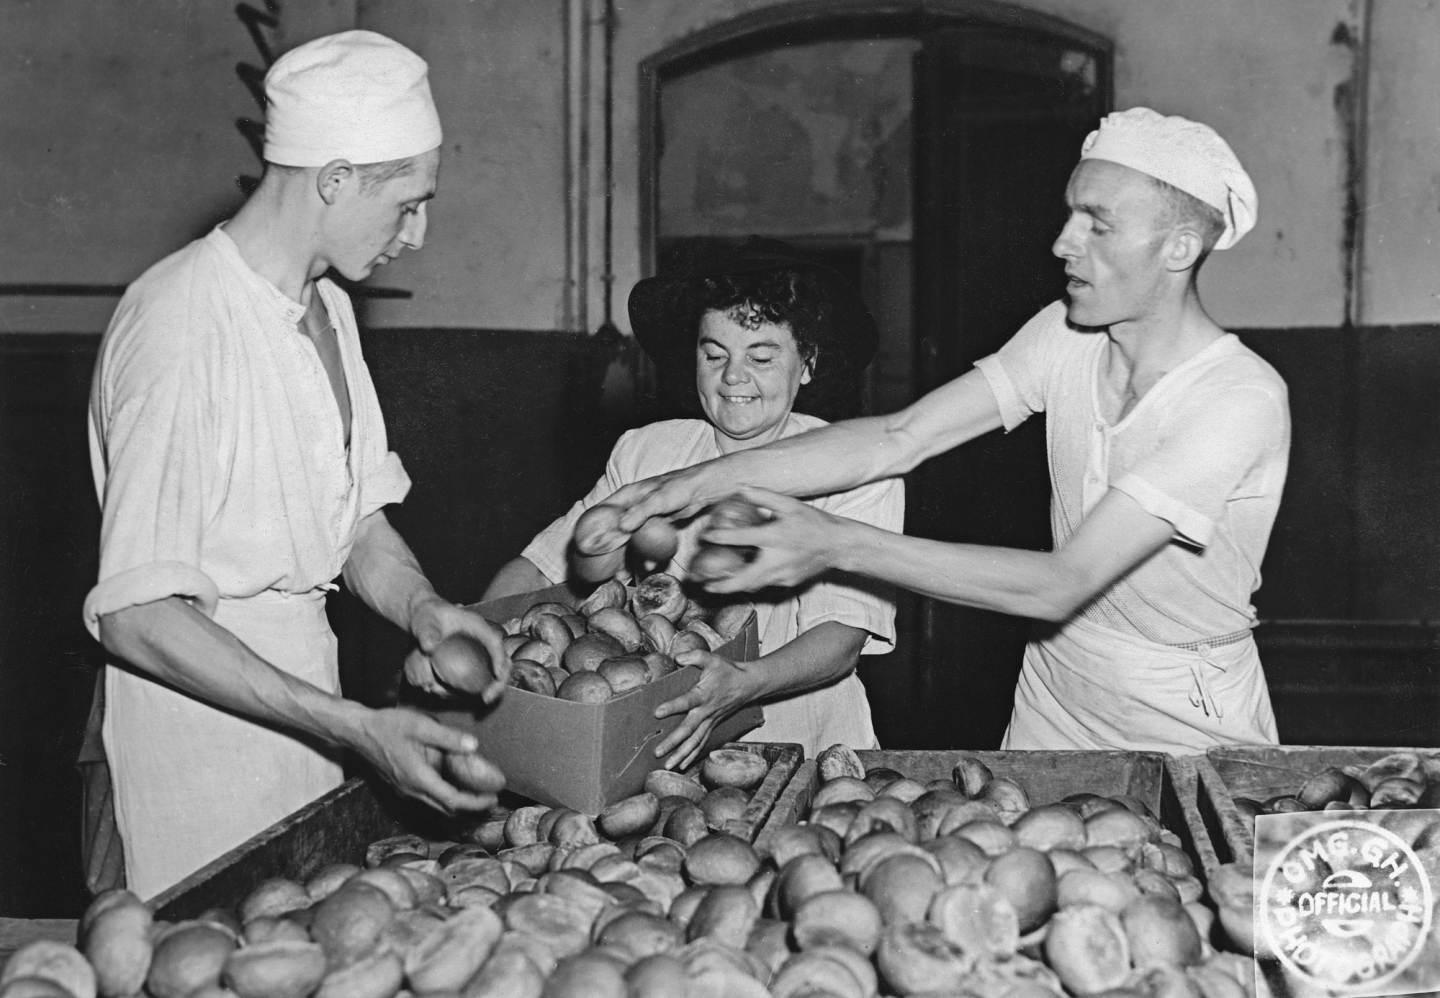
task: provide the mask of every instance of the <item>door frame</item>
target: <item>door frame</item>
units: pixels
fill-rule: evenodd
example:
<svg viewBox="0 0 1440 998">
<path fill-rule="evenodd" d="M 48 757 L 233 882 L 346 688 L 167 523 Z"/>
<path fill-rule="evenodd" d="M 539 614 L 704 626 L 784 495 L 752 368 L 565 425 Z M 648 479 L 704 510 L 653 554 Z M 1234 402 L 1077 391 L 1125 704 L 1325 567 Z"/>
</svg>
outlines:
<svg viewBox="0 0 1440 998">
<path fill-rule="evenodd" d="M 654 274 L 659 215 L 658 192 L 658 152 L 662 143 L 660 94 L 662 85 L 669 79 L 722 62 L 786 45 L 864 38 L 920 37 L 935 29 L 973 25 L 996 27 L 1068 41 L 1097 53 L 1105 62 L 1098 77 L 1106 105 L 1114 104 L 1111 89 L 1114 44 L 1109 38 L 1053 15 L 996 0 L 791 0 L 742 14 L 691 33 L 641 60 L 638 67 L 639 202 L 639 247 L 641 276 Z"/>
</svg>

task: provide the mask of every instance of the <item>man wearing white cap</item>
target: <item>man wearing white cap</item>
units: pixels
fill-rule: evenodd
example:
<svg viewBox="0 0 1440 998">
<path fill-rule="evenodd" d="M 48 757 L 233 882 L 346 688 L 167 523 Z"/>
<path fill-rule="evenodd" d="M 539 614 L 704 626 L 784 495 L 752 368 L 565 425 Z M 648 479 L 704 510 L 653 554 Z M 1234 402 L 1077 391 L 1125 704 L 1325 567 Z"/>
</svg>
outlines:
<svg viewBox="0 0 1440 998">
<path fill-rule="evenodd" d="M 1069 219 L 1053 247 L 1069 278 L 1066 298 L 1037 313 L 998 353 L 978 361 L 975 369 L 893 415 L 841 423 L 625 488 L 607 501 L 626 510 L 616 531 L 599 528 L 575 541 L 586 554 L 616 547 L 649 516 L 693 511 L 747 483 L 740 491 L 775 514 L 765 526 L 710 531 L 711 541 L 759 548 L 752 564 L 713 587 L 721 592 L 792 585 L 830 569 L 870 575 L 949 602 L 1035 618 L 1042 623 L 1027 648 L 1004 747 L 1030 749 L 1134 749 L 1196 752 L 1219 742 L 1275 743 L 1274 716 L 1251 632 L 1257 618 L 1250 603 L 1288 467 L 1289 421 L 1286 387 L 1276 371 L 1206 315 L 1195 286 L 1196 272 L 1209 252 L 1232 247 L 1256 221 L 1256 190 L 1228 145 L 1206 125 L 1137 108 L 1109 115 L 1087 139 L 1066 191 Z M 907 472 L 931 456 L 1045 411 L 1055 550 L 1044 553 L 922 540 L 830 516 L 789 497 L 831 493 Z"/>
<path fill-rule="evenodd" d="M 422 59 L 387 37 L 355 30 L 319 39 L 283 55 L 267 74 L 266 174 L 236 217 L 151 268 L 129 287 L 104 337 L 93 380 L 90 411 L 92 465 L 103 509 L 99 581 L 84 603 L 85 621 L 118 663 L 107 668 L 103 729 L 130 889 L 148 898 L 341 782 L 338 749 L 353 749 L 404 791 L 445 810 L 484 808 L 494 794 L 461 791 L 438 775 L 442 752 L 474 752 L 475 741 L 409 708 L 373 710 L 340 697 L 335 638 L 326 622 L 325 597 L 338 575 L 372 608 L 414 635 L 418 648 L 404 666 L 411 683 L 438 689 L 427 654 L 448 634 L 467 633 L 488 649 L 502 681 L 508 665 L 501 636 L 485 620 L 438 597 L 382 509 L 405 498 L 410 482 L 387 437 L 347 296 L 324 275 L 331 269 L 354 281 L 424 241 L 427 202 L 435 193 L 441 131 Z M 497 773 L 475 790 L 499 790 Z"/>
</svg>

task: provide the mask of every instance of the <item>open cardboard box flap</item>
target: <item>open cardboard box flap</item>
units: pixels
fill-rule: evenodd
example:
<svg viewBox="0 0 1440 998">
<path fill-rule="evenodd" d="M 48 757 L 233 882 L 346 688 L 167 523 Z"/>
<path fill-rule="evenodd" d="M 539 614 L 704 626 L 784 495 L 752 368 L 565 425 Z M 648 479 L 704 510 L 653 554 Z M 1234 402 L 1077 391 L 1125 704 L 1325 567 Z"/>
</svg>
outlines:
<svg viewBox="0 0 1440 998">
<path fill-rule="evenodd" d="M 683 713 L 656 720 L 654 710 L 660 704 L 683 694 L 699 680 L 701 670 L 688 666 L 604 704 L 576 703 L 512 688 L 490 709 L 441 711 L 438 715 L 442 721 L 475 734 L 482 753 L 503 770 L 509 789 L 546 805 L 568 807 L 594 816 L 611 803 L 642 791 L 645 776 L 660 765 L 653 748 L 683 720 Z M 536 603 L 553 601 L 573 606 L 578 602 L 570 589 L 563 585 L 472 606 L 495 624 L 523 614 Z M 763 724 L 762 708 L 750 705 L 713 728 L 706 750 L 733 740 Z M 742 662 L 758 658 L 758 631 L 753 613 L 740 633 L 716 653 Z"/>
</svg>

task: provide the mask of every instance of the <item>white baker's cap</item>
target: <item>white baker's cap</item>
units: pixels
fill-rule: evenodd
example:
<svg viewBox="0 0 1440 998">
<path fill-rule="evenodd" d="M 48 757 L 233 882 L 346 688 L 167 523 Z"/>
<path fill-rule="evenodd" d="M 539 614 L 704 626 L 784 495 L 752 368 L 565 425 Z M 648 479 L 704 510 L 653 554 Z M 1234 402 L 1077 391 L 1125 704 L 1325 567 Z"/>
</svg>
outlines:
<svg viewBox="0 0 1440 998">
<path fill-rule="evenodd" d="M 375 32 L 354 30 L 315 39 L 286 53 L 272 65 L 265 78 L 267 106 L 264 159 L 281 166 L 318 167 L 340 158 L 359 165 L 409 158 L 438 147 L 443 136 L 428 82 L 428 67 L 424 60 L 401 44 Z"/>
<path fill-rule="evenodd" d="M 1081 159 L 1101 159 L 1124 165 L 1172 185 L 1220 211 L 1227 225 L 1214 248 L 1221 251 L 1235 245 L 1256 223 L 1259 198 L 1252 181 L 1227 143 L 1209 126 L 1177 116 L 1166 116 L 1148 108 L 1139 107 L 1106 115 L 1098 130 L 1091 132 L 1082 145 Z"/>
</svg>

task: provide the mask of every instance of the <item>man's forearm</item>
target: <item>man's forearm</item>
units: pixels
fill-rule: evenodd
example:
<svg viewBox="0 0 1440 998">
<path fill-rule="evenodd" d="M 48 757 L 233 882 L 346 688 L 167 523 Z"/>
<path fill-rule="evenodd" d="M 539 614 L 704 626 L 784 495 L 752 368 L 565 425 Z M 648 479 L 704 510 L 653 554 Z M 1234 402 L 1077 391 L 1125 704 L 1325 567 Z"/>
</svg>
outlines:
<svg viewBox="0 0 1440 998">
<path fill-rule="evenodd" d="M 855 668 L 867 636 L 864 630 L 835 621 L 825 621 L 806 631 L 792 641 L 747 667 L 759 670 L 763 685 L 761 699 L 772 699 L 790 696 L 829 684 L 845 676 Z"/>
<path fill-rule="evenodd" d="M 932 598 L 1015 615 L 1060 622 L 1167 546 L 1176 534 L 1174 525 L 1117 488 L 1107 491 L 1080 526 L 1052 553 L 924 540 L 889 531 L 855 520 L 826 513 L 796 499 L 754 489 L 741 489 L 743 496 L 772 508 L 774 519 L 752 527 L 711 527 L 704 536 L 715 543 L 756 548 L 756 558 L 733 574 L 710 585 L 715 592 L 758 591 L 770 586 L 793 587 L 833 569 L 882 580 Z"/>
<path fill-rule="evenodd" d="M 904 410 L 888 415 L 848 420 L 697 466 L 693 471 L 703 477 L 703 493 L 710 498 L 740 483 L 798 497 L 826 495 L 853 489 L 867 483 L 906 474 L 920 463 L 1001 426 L 999 407 L 984 375 L 978 370 L 974 370 L 938 388 Z"/>
<path fill-rule="evenodd" d="M 421 689 L 440 694 L 449 680 L 442 678 L 430 656 L 450 635 L 464 634 L 480 642 L 489 657 L 487 667 L 473 677 L 481 686 L 470 690 L 489 704 L 501 695 L 509 678 L 510 663 L 501 631 L 477 612 L 457 606 L 438 596 L 419 566 L 418 560 L 380 511 L 363 519 L 344 569 L 345 582 L 368 606 L 415 638 L 416 646 L 404 663 L 404 679 Z"/>
<path fill-rule="evenodd" d="M 836 540 L 831 560 L 835 568 L 886 581 L 922 595 L 965 606 L 1055 622 L 1066 620 L 1102 587 L 1100 582 L 1089 572 L 1056 553 L 1041 552 L 930 540 L 889 532 L 855 521 L 847 521 Z"/>
<path fill-rule="evenodd" d="M 693 477 L 697 493 L 711 500 L 729 493 L 738 484 L 748 484 L 799 497 L 830 494 L 850 490 L 868 482 L 903 474 L 915 464 L 904 440 L 889 427 L 885 417 L 869 417 L 835 424 L 773 442 L 763 447 L 741 451 L 684 470 L 681 474 Z"/>
<path fill-rule="evenodd" d="M 921 594 L 962 605 L 1060 623 L 1169 544 L 1175 532 L 1172 523 L 1147 511 L 1128 495 L 1112 488 L 1096 505 L 1076 532 L 1050 553 L 934 541 L 892 533 L 860 522 L 838 518 L 826 523 L 824 563 L 831 567 L 880 579 Z"/>
<path fill-rule="evenodd" d="M 327 693 L 302 680 L 286 674 L 258 656 L 236 636 L 177 596 L 154 602 L 130 607 L 100 618 L 100 638 L 106 649 L 149 675 L 203 701 L 273 725 L 315 737 L 332 745 L 353 746 L 355 735 L 369 711 L 361 705 Z"/>
<path fill-rule="evenodd" d="M 575 536 L 578 545 L 591 554 L 615 549 L 650 517 L 694 513 L 746 485 L 800 498 L 845 492 L 868 483 L 905 474 L 924 461 L 1002 426 L 1001 409 L 984 375 L 977 368 L 939 388 L 898 413 L 838 423 L 623 487 L 606 501 L 625 510 L 613 530 L 599 525 Z"/>
<path fill-rule="evenodd" d="M 343 576 L 348 587 L 376 612 L 410 633 L 415 607 L 423 601 L 437 596 L 411 550 L 380 510 L 361 520 L 351 553 L 344 566 Z"/>
<path fill-rule="evenodd" d="M 436 770 L 443 752 L 473 753 L 476 749 L 474 736 L 449 728 L 420 712 L 406 708 L 374 710 L 323 691 L 274 667 L 259 657 L 234 635 L 176 596 L 152 603 L 129 607 L 100 618 L 100 637 L 106 649 L 144 672 L 196 698 L 262 723 L 355 751 L 388 780 L 404 792 L 444 811 L 481 809 L 495 803 L 493 793 L 503 781 L 497 770 L 486 774 L 494 786 L 471 792 L 450 787 Z"/>
</svg>

